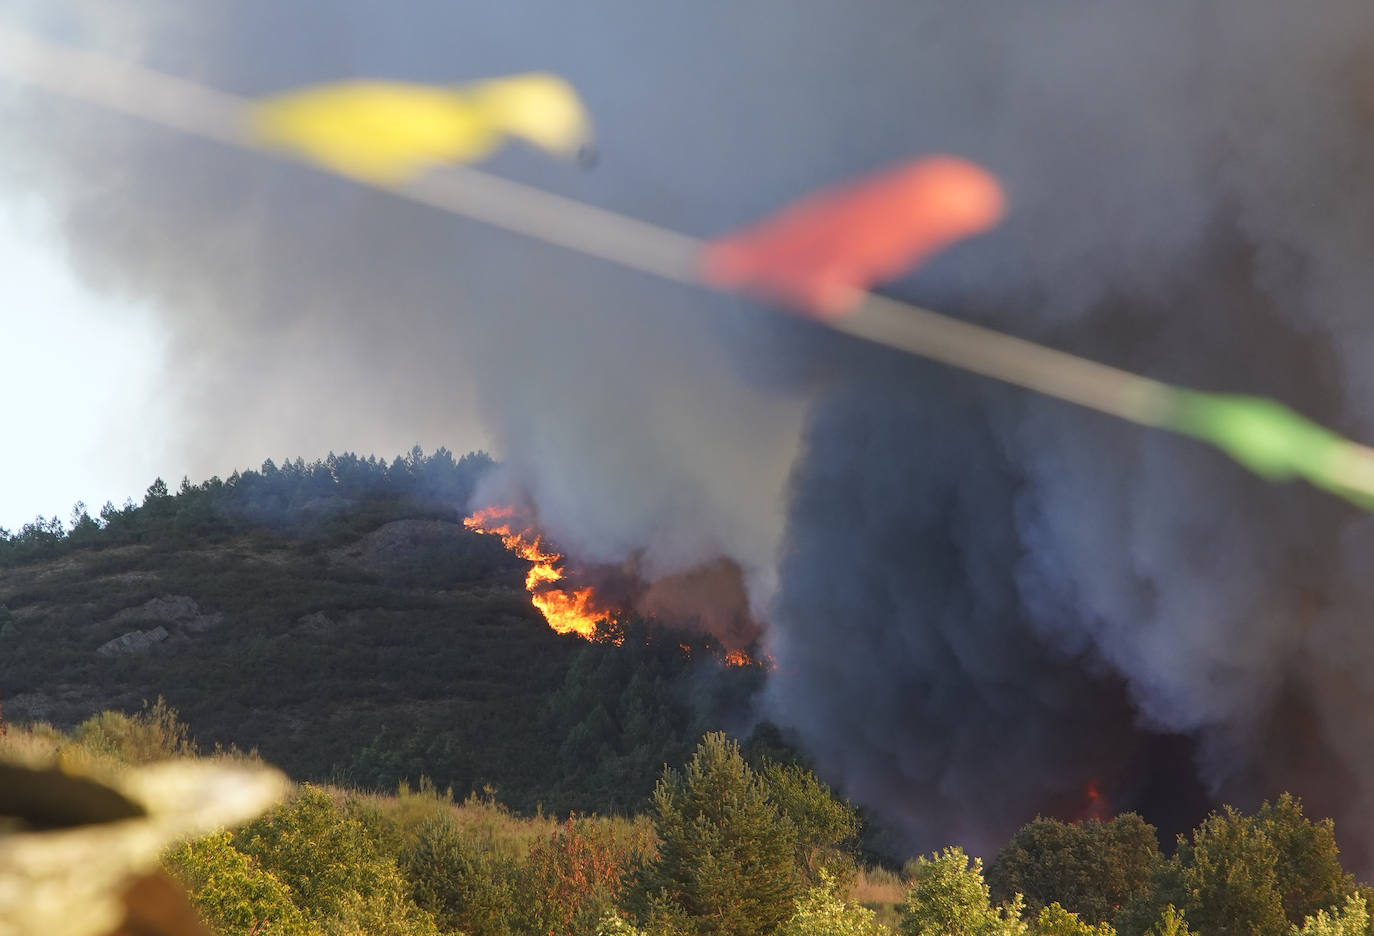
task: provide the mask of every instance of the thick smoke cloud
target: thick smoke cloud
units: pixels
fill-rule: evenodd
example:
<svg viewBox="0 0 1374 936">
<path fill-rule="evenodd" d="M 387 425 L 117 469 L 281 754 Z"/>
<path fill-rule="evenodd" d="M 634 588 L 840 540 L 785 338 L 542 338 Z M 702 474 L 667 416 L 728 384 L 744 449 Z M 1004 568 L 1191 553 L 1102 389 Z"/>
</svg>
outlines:
<svg viewBox="0 0 1374 936">
<path fill-rule="evenodd" d="M 901 821 L 914 840 L 929 844 L 955 837 L 988 849 L 1037 810 L 1073 814 L 1072 791 L 1101 787 L 1116 806 L 1140 808 L 1167 827 L 1186 825 L 1202 802 L 1188 780 L 1194 769 L 1210 798 L 1251 806 L 1285 788 L 1304 793 L 1315 812 L 1335 815 L 1357 865 L 1369 862 L 1374 737 L 1364 717 L 1374 697 L 1362 663 L 1373 646 L 1360 570 L 1372 560 L 1369 518 L 1307 490 L 1271 488 L 1191 443 L 1122 426 L 1050 402 L 980 389 L 910 363 L 861 385 L 849 382 L 813 409 L 797 469 L 772 639 L 779 665 L 770 700 L 861 798 L 907 806 Z M 1216 2 L 1209 5 L 1100 5 L 1088 16 L 1038 6 L 1032 18 L 968 16 L 959 34 L 1002 39 L 977 95 L 962 96 L 1015 182 L 1019 215 L 1001 237 L 968 256 L 974 272 L 922 290 L 1022 331 L 1193 386 L 1271 393 L 1347 430 L 1365 430 L 1373 413 L 1367 381 L 1371 241 L 1364 178 L 1374 152 L 1366 75 L 1373 14 L 1353 4 L 1322 4 L 1320 16 Z"/>
<path fill-rule="evenodd" d="M 1374 536 L 1367 518 L 1310 491 L 1266 486 L 1204 449 L 864 348 L 734 303 L 623 273 L 324 178 L 35 95 L 8 95 L 1 178 L 46 197 L 78 270 L 101 287 L 155 300 L 177 342 L 170 383 L 197 468 L 221 471 L 250 458 L 344 447 L 402 450 L 417 438 L 461 446 L 476 430 L 506 459 L 503 484 L 530 494 L 546 532 L 586 563 L 636 562 L 654 579 L 724 556 L 742 568 L 778 666 L 767 688 L 766 713 L 797 730 L 828 776 L 898 820 L 909 847 L 932 848 L 954 835 L 984 850 L 1040 808 L 1071 814 L 1094 779 L 1121 808 L 1140 805 L 1171 822 L 1196 806 L 1191 778 L 1244 805 L 1289 786 L 1360 841 L 1374 816 L 1374 745 L 1367 576 Z M 925 151 L 952 151 L 983 162 L 1007 181 L 1015 213 L 1001 232 L 955 250 L 897 289 L 933 305 L 1194 386 L 1268 392 L 1345 430 L 1373 434 L 1370 295 L 1374 9 L 1356 0 L 1285 6 L 1240 0 L 1016 4 L 817 0 L 647 9 L 639 3 L 456 5 L 307 4 L 258 1 L 209 7 L 129 2 L 18 11 L 33 25 L 246 95 L 355 73 L 441 81 L 541 67 L 564 74 L 585 92 L 603 139 L 604 163 L 590 175 L 512 152 L 494 170 L 692 233 L 710 234 L 759 216 L 807 189 Z"/>
</svg>

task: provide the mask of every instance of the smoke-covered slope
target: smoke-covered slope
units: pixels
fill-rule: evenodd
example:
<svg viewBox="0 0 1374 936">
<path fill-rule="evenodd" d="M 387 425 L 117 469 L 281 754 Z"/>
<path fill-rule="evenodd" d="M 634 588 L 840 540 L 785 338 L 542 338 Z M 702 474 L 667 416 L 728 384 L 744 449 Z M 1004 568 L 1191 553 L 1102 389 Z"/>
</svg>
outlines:
<svg viewBox="0 0 1374 936">
<path fill-rule="evenodd" d="M 466 530 L 453 503 L 491 463 L 482 456 L 454 461 L 443 452 L 386 463 L 345 457 L 315 466 L 297 462 L 167 492 L 155 486 L 141 506 L 106 510 L 103 530 L 89 520 L 60 537 L 32 527 L 0 542 L 0 700 L 6 720 L 72 726 L 109 707 L 134 712 L 161 696 L 194 726 L 199 743 L 254 749 L 298 778 L 387 790 L 425 777 L 461 796 L 493 785 L 506 803 L 521 809 L 635 811 L 643 805 L 663 764 L 680 760 L 706 730 L 743 727 L 738 715 L 757 686 L 758 669 L 724 669 L 693 635 L 654 637 L 640 621 L 626 620 L 626 647 L 555 634 L 532 606 L 523 585 L 526 567 L 493 538 Z"/>
</svg>

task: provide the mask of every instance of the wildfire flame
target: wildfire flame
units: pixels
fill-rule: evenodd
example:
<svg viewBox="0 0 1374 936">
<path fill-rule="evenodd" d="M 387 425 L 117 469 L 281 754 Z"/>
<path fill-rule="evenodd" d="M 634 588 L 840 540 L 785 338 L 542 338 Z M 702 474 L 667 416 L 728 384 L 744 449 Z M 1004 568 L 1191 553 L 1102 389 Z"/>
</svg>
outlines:
<svg viewBox="0 0 1374 936">
<path fill-rule="evenodd" d="M 477 511 L 463 521 L 464 526 L 478 533 L 499 535 L 506 548 L 532 564 L 524 580 L 533 604 L 543 615 L 550 626 L 558 633 L 575 633 L 589 640 L 597 638 L 597 625 L 609 612 L 598 608 L 592 588 L 563 589 L 550 586 L 564 579 L 563 555 L 551 547 L 541 534 L 529 528 L 515 529 L 516 509 L 508 506 L 495 506 Z"/>
<path fill-rule="evenodd" d="M 725 652 L 720 659 L 725 666 L 736 667 L 762 666 L 765 670 L 773 670 L 776 665 L 770 656 L 765 655 L 755 658 L 741 649 L 732 649 Z"/>
<path fill-rule="evenodd" d="M 1099 783 L 1096 779 L 1091 779 L 1084 792 L 1085 803 L 1080 820 L 1089 820 L 1108 821 L 1113 815 L 1111 806 L 1105 795 L 1101 791 Z"/>
<path fill-rule="evenodd" d="M 611 621 L 616 611 L 601 598 L 593 587 L 556 587 L 566 579 L 565 556 L 554 548 L 542 534 L 526 523 L 526 515 L 513 506 L 494 506 L 478 510 L 463 520 L 464 526 L 476 533 L 498 535 L 506 548 L 531 564 L 524 582 L 532 603 L 557 633 L 575 633 L 589 640 L 607 640 L 619 645 L 624 639 Z M 726 667 L 761 666 L 770 670 L 774 668 L 773 660 L 766 656 L 755 658 L 743 649 L 728 649 L 709 636 L 702 643 L 680 644 L 681 651 L 690 659 L 698 647 Z"/>
<path fill-rule="evenodd" d="M 752 656 L 742 649 L 724 649 L 709 642 L 703 648 L 720 664 L 727 667 L 747 667 L 760 666 L 766 670 L 772 670 L 777 667 L 771 656 L 763 655 L 757 658 Z M 694 646 L 680 642 L 679 646 L 688 660 L 694 656 Z"/>
</svg>

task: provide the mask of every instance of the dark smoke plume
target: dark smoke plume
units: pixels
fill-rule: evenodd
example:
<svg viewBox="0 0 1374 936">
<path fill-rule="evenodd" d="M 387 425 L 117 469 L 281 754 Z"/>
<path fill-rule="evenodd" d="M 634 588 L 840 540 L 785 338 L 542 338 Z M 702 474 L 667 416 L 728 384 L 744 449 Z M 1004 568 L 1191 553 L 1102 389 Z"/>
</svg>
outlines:
<svg viewBox="0 0 1374 936">
<path fill-rule="evenodd" d="M 1100 784 L 1118 808 L 1140 808 L 1170 831 L 1186 825 L 1208 796 L 1250 807 L 1286 788 L 1303 793 L 1316 813 L 1335 815 L 1356 864 L 1368 863 L 1374 737 L 1364 718 L 1374 694 L 1358 663 L 1374 645 L 1358 573 L 1371 562 L 1370 518 L 1309 491 L 1269 487 L 1199 447 L 907 363 L 880 370 L 870 352 L 865 382 L 847 382 L 813 408 L 796 472 L 772 640 L 779 667 L 770 700 L 858 797 L 903 807 L 901 820 L 917 842 L 961 839 L 988 851 L 1037 810 L 1072 815 L 1072 791 Z M 1374 248 L 1363 181 L 1374 153 L 1366 75 L 1373 16 L 1355 5 L 1327 4 L 1311 19 L 1223 3 L 1130 11 L 1118 4 L 1081 20 L 1053 19 L 1063 34 L 1047 39 L 1036 24 L 970 19 L 966 33 L 1020 44 L 982 89 L 1008 125 L 1042 124 L 1030 144 L 1008 142 L 1021 214 L 978 258 L 995 282 L 928 289 L 968 310 L 1116 363 L 1199 387 L 1270 393 L 1347 430 L 1366 431 L 1373 413 L 1362 365 L 1369 353 L 1369 272 L 1357 258 Z"/>
<path fill-rule="evenodd" d="M 900 822 L 909 846 L 930 849 L 953 835 L 984 851 L 1039 809 L 1067 812 L 1094 779 L 1119 808 L 1145 807 L 1171 822 L 1196 807 L 1196 787 L 1245 805 L 1291 787 L 1363 848 L 1374 812 L 1373 631 L 1368 625 L 1374 521 L 1309 490 L 1268 486 L 1200 447 L 863 348 L 735 302 L 643 279 L 292 168 L 33 94 L 4 94 L 0 185 L 46 198 L 77 270 L 96 285 L 156 302 L 174 340 L 173 384 L 192 472 L 222 471 L 266 455 L 489 442 L 505 460 L 504 485 L 529 492 L 544 530 L 578 561 L 616 565 L 632 560 L 651 582 L 718 560 L 737 564 L 778 665 L 764 700 L 769 716 L 795 727 L 829 777 Z M 1008 183 L 1014 215 L 1000 232 L 954 250 L 894 290 L 943 309 L 1198 387 L 1270 393 L 1342 430 L 1374 437 L 1369 256 L 1374 256 L 1374 7 L 1360 0 L 1261 5 L 1250 0 L 1069 2 L 767 0 L 749 5 L 524 2 L 495 5 L 245 2 L 188 5 L 124 2 L 19 5 L 13 14 L 33 27 L 245 95 L 354 74 L 443 82 L 541 67 L 564 75 L 585 93 L 601 134 L 602 166 L 588 174 L 513 151 L 492 169 L 698 235 L 726 231 L 818 186 L 932 150 L 980 160 Z"/>
</svg>

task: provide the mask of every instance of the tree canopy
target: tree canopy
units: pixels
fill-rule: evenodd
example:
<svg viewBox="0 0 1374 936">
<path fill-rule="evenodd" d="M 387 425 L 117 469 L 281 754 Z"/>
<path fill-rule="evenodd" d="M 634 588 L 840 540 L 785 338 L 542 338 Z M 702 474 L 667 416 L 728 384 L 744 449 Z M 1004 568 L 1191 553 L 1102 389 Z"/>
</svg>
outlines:
<svg viewBox="0 0 1374 936">
<path fill-rule="evenodd" d="M 706 735 L 683 771 L 667 767 L 653 794 L 654 821 L 660 842 L 658 859 L 644 868 L 638 888 L 642 913 L 674 913 L 692 932 L 709 936 L 759 936 L 770 933 L 789 916 L 799 885 L 794 859 L 797 851 L 797 828 L 772 799 L 764 780 L 749 767 L 740 754 L 738 744 L 719 732 Z"/>
<path fill-rule="evenodd" d="M 998 854 L 987 875 L 992 898 L 1006 902 L 1021 893 L 1029 910 L 1036 913 L 1054 901 L 1091 924 L 1110 922 L 1127 899 L 1146 885 L 1162 858 L 1155 829 L 1134 813 L 1124 813 L 1105 823 L 1094 819 L 1073 823 L 1040 817 L 1018 830 Z"/>
</svg>

